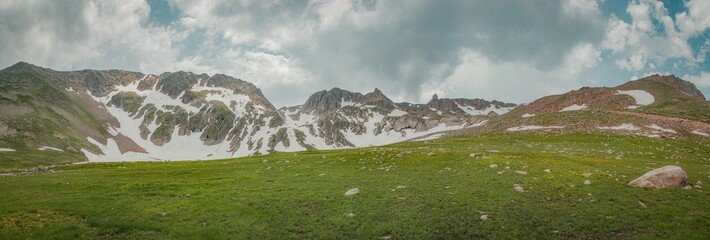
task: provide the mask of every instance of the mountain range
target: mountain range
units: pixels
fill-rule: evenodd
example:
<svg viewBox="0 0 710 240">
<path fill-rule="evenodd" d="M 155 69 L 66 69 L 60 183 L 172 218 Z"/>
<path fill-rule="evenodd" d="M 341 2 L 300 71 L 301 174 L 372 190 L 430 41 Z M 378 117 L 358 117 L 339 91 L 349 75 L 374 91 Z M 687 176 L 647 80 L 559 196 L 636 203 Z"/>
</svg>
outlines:
<svg viewBox="0 0 710 240">
<path fill-rule="evenodd" d="M 216 159 L 269 153 L 273 151 L 289 152 L 316 149 L 333 149 L 382 145 L 416 138 L 436 133 L 477 127 L 515 108 L 516 104 L 478 99 L 441 99 L 435 94 L 427 104 L 395 103 L 378 89 L 365 94 L 335 88 L 314 93 L 301 105 L 276 109 L 252 83 L 221 74 L 210 75 L 179 71 L 157 75 L 118 70 L 105 70 L 57 71 L 22 62 L 0 71 L 0 148 L 4 151 L 28 152 L 49 151 L 91 161 L 167 160 Z"/>
</svg>

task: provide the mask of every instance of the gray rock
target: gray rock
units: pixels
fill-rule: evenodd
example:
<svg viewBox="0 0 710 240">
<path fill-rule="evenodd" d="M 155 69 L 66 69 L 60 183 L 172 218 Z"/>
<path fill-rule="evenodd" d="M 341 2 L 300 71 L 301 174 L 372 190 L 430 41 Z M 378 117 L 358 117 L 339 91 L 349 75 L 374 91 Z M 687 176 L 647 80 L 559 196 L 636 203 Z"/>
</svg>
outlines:
<svg viewBox="0 0 710 240">
<path fill-rule="evenodd" d="M 528 173 L 524 171 L 516 171 L 516 173 L 523 175 L 527 175 Z"/>
<path fill-rule="evenodd" d="M 549 169 L 544 169 L 544 172 L 547 173 L 551 173 L 551 170 Z"/>
<path fill-rule="evenodd" d="M 683 187 L 687 185 L 688 178 L 686 172 L 682 168 L 678 166 L 669 165 L 656 169 L 650 171 L 638 178 L 628 183 L 629 186 L 648 188 L 655 188 L 659 189 L 666 188 L 678 188 Z"/>
<path fill-rule="evenodd" d="M 349 190 L 344 194 L 347 196 L 349 196 L 354 195 L 359 193 L 359 189 L 358 188 L 354 188 Z"/>
</svg>

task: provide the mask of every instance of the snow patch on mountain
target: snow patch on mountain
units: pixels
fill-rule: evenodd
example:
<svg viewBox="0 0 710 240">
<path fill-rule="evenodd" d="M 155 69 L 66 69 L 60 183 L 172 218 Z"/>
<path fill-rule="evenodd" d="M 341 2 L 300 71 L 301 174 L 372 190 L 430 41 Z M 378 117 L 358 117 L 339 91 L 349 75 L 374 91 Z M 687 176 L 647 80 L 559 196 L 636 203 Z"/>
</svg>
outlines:
<svg viewBox="0 0 710 240">
<path fill-rule="evenodd" d="M 63 151 L 64 150 L 53 147 L 44 146 L 37 149 L 41 151 L 49 150 L 63 152 Z"/>
<path fill-rule="evenodd" d="M 117 90 L 104 97 L 94 97 L 96 101 L 106 104 L 110 101 L 112 97 L 121 92 L 133 92 L 144 98 L 142 103 L 144 106 L 149 104 L 153 104 L 157 109 L 162 110 L 167 110 L 167 106 L 179 106 L 183 108 L 190 113 L 198 112 L 199 108 L 189 105 L 182 103 L 181 98 L 179 97 L 174 99 L 166 94 L 158 91 L 148 90 L 142 91 L 138 89 L 139 81 L 135 81 L 125 86 L 116 86 Z M 93 97 L 91 93 L 88 94 Z"/>
<path fill-rule="evenodd" d="M 632 105 L 627 107 L 627 109 L 635 109 L 641 106 L 644 106 L 652 104 L 655 100 L 654 96 L 646 91 L 642 90 L 618 90 L 616 94 L 619 95 L 626 95 L 630 96 L 634 98 L 636 102 L 636 105 Z"/>
<path fill-rule="evenodd" d="M 421 138 L 413 140 L 416 141 L 423 141 L 434 140 L 439 138 L 444 135 L 446 134 L 442 133 L 439 133 L 441 134 L 434 134 Z"/>
<path fill-rule="evenodd" d="M 584 109 L 585 109 L 588 107 L 584 104 L 580 105 L 574 104 L 573 105 L 566 107 L 560 110 L 559 112 L 572 111 L 576 111 Z"/>
<path fill-rule="evenodd" d="M 640 130 L 640 128 L 633 125 L 633 124 L 628 123 L 624 123 L 618 126 L 601 126 L 597 127 L 597 129 L 606 130 L 622 130 L 635 131 Z"/>
<path fill-rule="evenodd" d="M 563 126 L 545 126 L 529 125 L 525 125 L 523 126 L 522 126 L 507 128 L 507 131 L 511 132 L 518 131 L 534 130 L 545 129 L 561 129 L 565 127 Z"/>
<path fill-rule="evenodd" d="M 228 89 L 219 87 L 208 87 L 196 85 L 191 90 L 197 92 L 205 93 L 205 100 L 209 102 L 210 101 L 217 101 L 221 102 L 227 106 L 235 113 L 237 117 L 245 116 L 248 113 L 245 110 L 247 104 L 251 101 L 249 97 L 245 95 L 241 94 L 235 94 L 233 90 Z M 263 107 L 259 105 L 254 106 L 263 111 Z"/>
<path fill-rule="evenodd" d="M 407 114 L 408 113 L 399 109 L 395 109 L 386 116 L 394 117 L 398 117 L 403 116 Z"/>
<path fill-rule="evenodd" d="M 513 107 L 503 107 L 492 105 L 490 107 L 483 109 L 479 110 L 472 106 L 464 105 L 458 104 L 460 103 L 455 102 L 458 108 L 459 108 L 468 114 L 473 116 L 478 115 L 486 115 L 490 113 L 490 112 L 494 112 L 499 115 L 505 114 L 506 113 L 513 109 Z"/>
<path fill-rule="evenodd" d="M 694 130 L 692 131 L 691 132 L 691 133 L 702 136 L 706 137 L 710 137 L 710 134 L 703 132 L 699 130 Z"/>
<path fill-rule="evenodd" d="M 121 134 L 131 139 L 139 146 L 146 150 L 147 153 L 129 152 L 121 153 L 115 140 L 111 138 L 107 138 L 107 145 L 101 144 L 90 138 L 88 140 L 99 147 L 104 154 L 94 154 L 82 149 L 90 161 L 115 161 L 119 160 L 124 161 L 159 160 L 186 160 L 193 159 L 197 160 L 206 159 L 216 159 L 233 157 L 235 155 L 229 152 L 229 141 L 224 141 L 220 144 L 208 146 L 200 139 L 200 133 L 192 133 L 188 135 L 180 136 L 176 128 L 172 133 L 171 140 L 162 146 L 157 146 L 149 139 L 143 139 L 140 134 L 140 127 L 142 119 L 134 118 L 121 109 L 112 106 L 107 108 L 110 114 L 119 120 L 120 125 L 116 130 Z M 152 124 L 150 128 L 157 128 L 157 124 Z M 239 156 L 246 156 L 247 154 Z"/>
<path fill-rule="evenodd" d="M 645 127 L 657 130 L 664 132 L 673 133 L 678 133 L 675 130 L 671 129 L 667 129 L 662 127 L 655 124 L 652 124 Z"/>
</svg>

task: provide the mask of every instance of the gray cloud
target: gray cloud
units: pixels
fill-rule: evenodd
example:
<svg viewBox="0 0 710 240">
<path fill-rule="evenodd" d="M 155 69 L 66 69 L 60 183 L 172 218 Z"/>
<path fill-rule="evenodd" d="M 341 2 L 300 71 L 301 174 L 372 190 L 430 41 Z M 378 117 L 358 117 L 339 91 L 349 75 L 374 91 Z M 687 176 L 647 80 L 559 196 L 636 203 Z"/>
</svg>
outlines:
<svg viewBox="0 0 710 240">
<path fill-rule="evenodd" d="M 332 7 L 333 2 L 304 4 L 300 1 L 242 5 L 231 2 L 221 3 L 210 9 L 214 28 L 224 30 L 224 38 L 241 38 L 234 33 L 245 35 L 245 42 L 257 45 L 265 39 L 273 39 L 280 45 L 279 50 L 287 54 L 297 67 L 307 70 L 315 78 L 311 83 L 314 90 L 336 86 L 361 91 L 367 91 L 379 87 L 406 100 L 419 100 L 422 85 L 430 81 L 444 81 L 462 62 L 460 57 L 462 50 L 473 49 L 484 54 L 492 61 L 511 61 L 526 62 L 543 71 L 559 68 L 571 49 L 581 43 L 599 44 L 604 36 L 604 24 L 598 12 L 589 14 L 565 12 L 563 1 L 461 1 L 346 1 L 343 8 Z M 279 99 L 282 93 L 293 87 L 289 84 L 277 84 L 264 91 L 278 102 L 286 102 L 290 99 Z M 292 39 L 285 39 L 279 35 L 285 31 Z M 186 13 L 194 12 L 187 8 Z"/>
<path fill-rule="evenodd" d="M 528 63 L 543 71 L 560 67 L 565 56 L 575 45 L 582 43 L 598 44 L 603 38 L 604 23 L 588 16 L 575 16 L 566 14 L 561 8 L 562 3 L 558 1 L 430 1 L 414 4 L 392 24 L 363 29 L 357 29 L 345 26 L 329 31 L 319 32 L 315 38 L 318 50 L 305 52 L 297 56 L 308 56 L 307 69 L 316 69 L 319 77 L 342 86 L 355 87 L 363 84 L 371 86 L 387 82 L 386 90 L 400 90 L 406 99 L 417 100 L 422 84 L 431 81 L 443 81 L 461 64 L 460 52 L 464 49 L 473 49 L 482 53 L 492 61 L 520 61 Z M 395 12 L 401 6 L 390 1 L 381 1 L 371 11 Z M 370 77 L 370 79 L 358 79 L 352 77 Z"/>
<path fill-rule="evenodd" d="M 566 78 L 578 77 L 580 69 L 569 62 L 578 58 L 587 59 L 584 66 L 597 64 L 598 53 L 595 49 L 603 39 L 606 21 L 599 12 L 594 1 L 539 0 L 523 1 L 501 0 L 497 1 L 467 0 L 426 1 L 420 0 L 396 1 L 353 0 L 319 1 L 270 1 L 230 0 L 202 2 L 171 0 L 184 18 L 171 24 L 151 24 L 146 3 L 136 0 L 121 3 L 125 8 L 117 8 L 118 4 L 90 1 L 13 2 L 0 7 L 1 65 L 9 65 L 20 60 L 60 69 L 93 68 L 121 68 L 152 73 L 180 70 L 213 73 L 225 73 L 255 83 L 276 106 L 300 104 L 314 91 L 336 87 L 365 92 L 378 87 L 396 100 L 419 101 L 437 90 L 445 96 L 478 97 L 489 88 L 471 89 L 477 79 L 466 80 L 466 75 L 457 75 L 452 79 L 455 72 L 471 72 L 470 77 L 496 76 L 495 71 L 514 71 L 523 67 L 537 78 L 525 79 L 525 75 L 505 74 L 507 84 L 538 84 L 537 92 L 521 92 L 522 96 L 506 97 L 504 92 L 496 92 L 501 100 L 522 101 L 539 97 L 546 85 L 558 84 Z M 507 67 L 483 68 L 468 65 L 477 64 L 473 59 L 494 66 Z M 570 7 L 570 3 L 583 3 L 580 8 Z M 574 51 L 583 45 L 587 51 Z"/>
</svg>

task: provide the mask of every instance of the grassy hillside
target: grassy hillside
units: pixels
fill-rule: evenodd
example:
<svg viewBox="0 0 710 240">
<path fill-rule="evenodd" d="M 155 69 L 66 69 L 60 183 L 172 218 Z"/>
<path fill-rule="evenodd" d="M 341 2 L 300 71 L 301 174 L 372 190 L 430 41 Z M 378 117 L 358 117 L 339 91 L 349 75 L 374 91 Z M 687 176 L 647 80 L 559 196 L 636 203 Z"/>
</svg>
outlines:
<svg viewBox="0 0 710 240">
<path fill-rule="evenodd" d="M 94 151 L 100 151 L 97 147 L 85 140 L 88 134 L 95 137 L 105 135 L 105 130 L 102 126 L 78 101 L 48 82 L 46 78 L 41 75 L 36 68 L 27 67 L 27 69 L 15 71 L 6 69 L 0 72 L 0 125 L 4 129 L 10 129 L 6 132 L 0 132 L 0 147 L 15 149 L 16 153 L 0 153 L 0 170 L 52 165 L 83 161 L 87 160 L 80 149 L 88 149 Z M 61 149 L 65 153 L 44 153 L 37 148 L 46 147 Z M 27 156 L 21 160 L 20 156 Z"/>
<path fill-rule="evenodd" d="M 655 102 L 651 105 L 639 108 L 637 111 L 642 112 L 667 116 L 677 117 L 702 121 L 706 122 L 710 122 L 710 102 L 694 97 L 682 92 L 678 89 L 667 82 L 668 76 L 650 76 L 636 81 L 632 81 L 618 87 L 618 89 L 629 90 L 639 89 L 649 91 L 655 98 Z"/>
<path fill-rule="evenodd" d="M 710 140 L 699 138 L 684 141 L 596 134 L 536 135 L 505 134 L 493 136 L 447 138 L 426 142 L 410 142 L 381 147 L 350 150 L 283 153 L 228 160 L 187 162 L 86 164 L 57 167 L 44 174 L 0 177 L 3 199 L 0 203 L 0 239 L 47 238 L 118 238 L 151 239 L 189 238 L 200 239 L 283 239 L 287 238 L 404 239 L 538 238 L 591 239 L 621 238 L 702 239 L 710 235 L 710 194 L 697 186 L 692 189 L 649 190 L 629 187 L 626 183 L 651 169 L 670 164 L 682 166 L 690 177 L 690 182 L 710 183 Z M 360 193 L 352 196 L 343 195 L 350 188 L 359 188 Z M 522 193 L 514 191 L 514 184 L 519 184 L 527 191 Z M 485 213 L 489 220 L 479 220 Z M 514 171 L 526 171 L 526 176 Z M 592 173 L 588 179 L 583 173 Z"/>
</svg>

